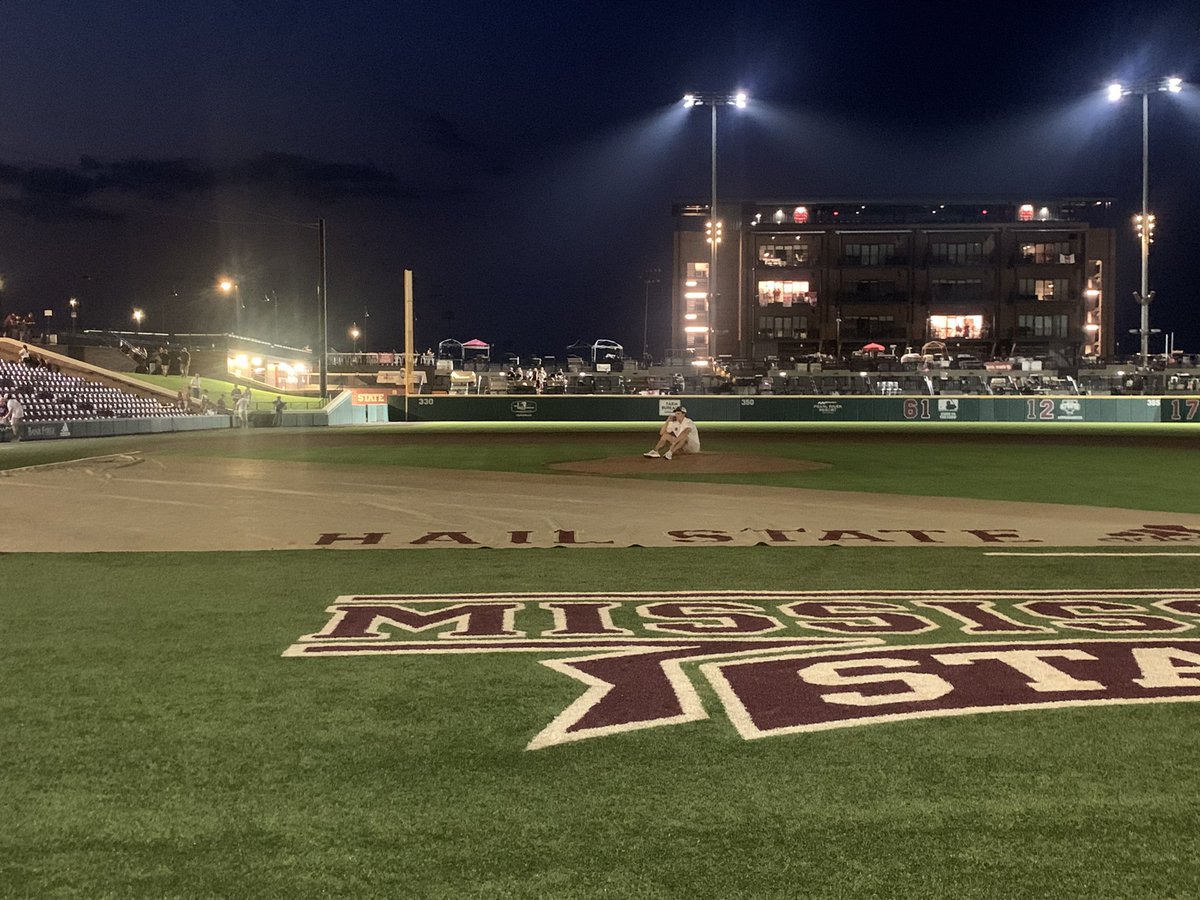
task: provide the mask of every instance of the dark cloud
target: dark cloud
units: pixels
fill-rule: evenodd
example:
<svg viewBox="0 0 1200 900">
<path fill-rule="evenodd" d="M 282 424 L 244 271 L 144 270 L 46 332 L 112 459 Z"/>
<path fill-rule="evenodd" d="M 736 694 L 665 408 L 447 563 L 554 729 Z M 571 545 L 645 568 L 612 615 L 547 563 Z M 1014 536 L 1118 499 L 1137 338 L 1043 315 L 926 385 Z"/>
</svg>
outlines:
<svg viewBox="0 0 1200 900">
<path fill-rule="evenodd" d="M 0 213 L 16 214 L 24 218 L 53 222 L 73 222 L 112 221 L 122 218 L 119 214 L 90 204 L 73 202 L 64 199 L 26 196 L 11 198 L 0 198 Z"/>
<path fill-rule="evenodd" d="M 396 176 L 371 164 L 352 164 L 327 162 L 298 155 L 281 153 L 268 153 L 216 172 L 216 181 L 221 184 L 228 183 L 257 187 L 268 186 L 288 188 L 298 197 L 315 200 L 330 201 L 353 197 L 373 197 L 387 199 L 415 199 L 418 194 L 402 184 Z"/>
<path fill-rule="evenodd" d="M 390 200 L 416 199 L 418 195 L 395 175 L 371 163 L 362 164 L 330 162 L 295 154 L 265 153 L 250 159 L 217 164 L 197 160 L 134 158 L 107 162 L 92 156 L 83 156 L 76 167 L 0 163 L 0 209 L 26 217 L 52 221 L 104 220 L 120 218 L 119 211 L 104 209 L 104 200 L 120 196 L 167 202 L 219 188 L 231 186 L 278 190 L 300 199 L 328 202 L 349 198 L 369 197 Z"/>
</svg>

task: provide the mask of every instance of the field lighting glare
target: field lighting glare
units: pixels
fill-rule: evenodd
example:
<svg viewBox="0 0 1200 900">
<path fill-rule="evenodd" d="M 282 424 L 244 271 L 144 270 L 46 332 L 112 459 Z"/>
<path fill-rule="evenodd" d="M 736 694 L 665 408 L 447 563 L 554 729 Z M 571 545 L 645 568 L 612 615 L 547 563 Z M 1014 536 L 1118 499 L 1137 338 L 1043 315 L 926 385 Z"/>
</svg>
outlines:
<svg viewBox="0 0 1200 900">
<path fill-rule="evenodd" d="M 1132 217 L 1140 247 L 1141 267 L 1140 290 L 1133 295 L 1140 308 L 1140 325 L 1137 331 L 1140 339 L 1141 366 L 1147 369 L 1149 365 L 1149 338 L 1152 331 L 1149 318 L 1149 308 L 1155 293 L 1149 289 L 1149 246 L 1154 241 L 1155 217 L 1149 211 L 1149 95 L 1160 92 L 1181 93 L 1183 85 L 1182 79 L 1177 76 L 1151 78 L 1131 85 L 1124 85 L 1114 82 L 1107 87 L 1107 97 L 1114 101 L 1128 95 L 1136 95 L 1141 98 L 1142 140 L 1142 183 L 1140 213 Z"/>
<path fill-rule="evenodd" d="M 683 103 L 685 108 L 690 108 L 696 105 L 696 99 L 695 95 L 690 93 L 684 95 L 683 99 Z"/>
<path fill-rule="evenodd" d="M 747 104 L 747 95 L 745 91 L 740 91 L 735 96 L 734 105 L 740 108 L 745 108 Z M 1173 88 L 1174 90 L 1178 90 L 1177 88 Z"/>
</svg>

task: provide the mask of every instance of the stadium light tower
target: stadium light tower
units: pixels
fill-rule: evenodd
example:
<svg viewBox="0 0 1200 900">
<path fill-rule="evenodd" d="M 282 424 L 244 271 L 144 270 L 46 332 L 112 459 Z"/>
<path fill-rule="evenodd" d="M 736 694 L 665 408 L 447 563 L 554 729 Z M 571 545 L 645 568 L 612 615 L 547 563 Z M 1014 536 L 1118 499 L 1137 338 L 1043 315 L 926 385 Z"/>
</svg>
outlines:
<svg viewBox="0 0 1200 900">
<path fill-rule="evenodd" d="M 708 355 L 716 361 L 717 355 L 716 309 L 717 305 L 716 278 L 718 247 L 723 238 L 723 224 L 717 217 L 717 107 L 722 106 L 733 106 L 744 109 L 749 101 L 745 91 L 740 90 L 732 93 L 722 92 L 697 92 L 685 94 L 683 100 L 684 107 L 707 106 L 711 108 L 711 185 L 709 221 L 706 226 L 706 239 L 710 247 L 710 256 L 708 278 L 707 322 L 708 330 Z"/>
<path fill-rule="evenodd" d="M 1148 285 L 1148 266 L 1149 246 L 1153 241 L 1155 226 L 1155 217 L 1148 211 L 1148 154 L 1149 140 L 1148 117 L 1148 99 L 1150 94 L 1160 92 L 1179 93 L 1184 85 L 1180 77 L 1171 77 L 1154 79 L 1134 85 L 1125 85 L 1114 82 L 1107 87 L 1108 100 L 1115 102 L 1130 94 L 1140 95 L 1142 99 L 1142 185 L 1141 212 L 1133 217 L 1135 231 L 1140 242 L 1141 270 L 1140 291 L 1135 294 L 1135 298 L 1141 309 L 1139 333 L 1140 343 L 1141 367 L 1148 367 L 1150 327 L 1149 320 L 1149 307 L 1154 295 Z"/>
</svg>

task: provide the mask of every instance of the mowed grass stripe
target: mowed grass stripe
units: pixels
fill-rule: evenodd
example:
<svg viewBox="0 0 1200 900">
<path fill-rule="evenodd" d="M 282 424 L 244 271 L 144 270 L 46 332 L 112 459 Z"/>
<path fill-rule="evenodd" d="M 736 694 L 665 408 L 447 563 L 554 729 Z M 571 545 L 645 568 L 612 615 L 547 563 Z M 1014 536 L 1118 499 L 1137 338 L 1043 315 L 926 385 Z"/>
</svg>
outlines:
<svg viewBox="0 0 1200 900">
<path fill-rule="evenodd" d="M 1118 429 L 1100 437 L 1060 434 L 1051 435 L 895 433 L 711 433 L 707 426 L 701 430 L 705 452 L 748 453 L 825 463 L 827 467 L 807 471 L 751 474 L 673 474 L 669 464 L 648 464 L 644 472 L 627 477 L 923 496 L 1062 503 L 1169 512 L 1200 511 L 1200 447 L 1186 439 L 1160 439 L 1173 428 L 1132 437 Z M 653 432 L 560 434 L 496 432 L 484 438 L 465 432 L 420 432 L 385 426 L 381 428 L 327 429 L 274 429 L 178 435 L 163 435 L 6 445 L 0 453 L 0 467 L 11 468 L 119 452 L 225 458 L 250 458 L 314 464 L 390 466 L 547 474 L 568 478 L 577 476 L 550 468 L 551 463 L 613 457 L 637 459 L 653 438 Z"/>
<path fill-rule="evenodd" d="M 893 896 L 897 897 L 1194 896 L 1200 884 L 1195 848 L 1200 712 L 1197 705 L 1032 712 L 897 724 L 749 742 L 740 739 L 694 671 L 712 719 L 526 753 L 528 739 L 578 696 L 583 687 L 538 664 L 536 655 L 300 660 L 279 657 L 286 645 L 326 623 L 325 607 L 345 593 L 520 590 L 1068 588 L 1190 587 L 1200 583 L 1200 561 L 1145 559 L 995 559 L 963 549 L 871 550 L 825 549 L 530 550 L 522 553 L 427 551 L 0 556 L 1 606 L 5 623 L 0 645 L 0 893 L 16 896 L 130 896 L 699 897 Z"/>
</svg>

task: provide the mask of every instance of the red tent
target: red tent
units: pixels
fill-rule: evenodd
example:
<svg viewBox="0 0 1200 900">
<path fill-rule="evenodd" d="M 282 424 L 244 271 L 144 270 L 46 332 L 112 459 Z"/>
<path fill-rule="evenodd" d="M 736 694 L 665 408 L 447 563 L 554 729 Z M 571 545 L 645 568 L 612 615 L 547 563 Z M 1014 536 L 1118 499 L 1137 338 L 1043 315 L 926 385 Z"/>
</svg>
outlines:
<svg viewBox="0 0 1200 900">
<path fill-rule="evenodd" d="M 862 348 L 862 352 L 883 352 L 887 349 L 883 345 L 876 343 L 869 343 Z"/>
<path fill-rule="evenodd" d="M 476 359 L 481 358 L 486 360 L 490 360 L 490 345 L 479 339 L 473 339 L 462 344 L 464 355 L 464 359 Z"/>
</svg>

